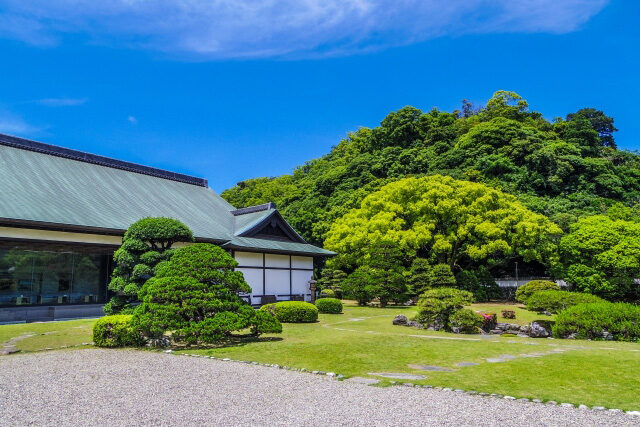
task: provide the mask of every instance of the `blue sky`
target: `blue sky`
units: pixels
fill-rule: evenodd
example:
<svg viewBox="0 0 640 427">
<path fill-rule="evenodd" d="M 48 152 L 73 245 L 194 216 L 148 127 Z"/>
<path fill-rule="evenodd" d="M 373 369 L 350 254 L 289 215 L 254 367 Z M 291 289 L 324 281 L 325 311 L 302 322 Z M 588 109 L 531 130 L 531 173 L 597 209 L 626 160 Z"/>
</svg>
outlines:
<svg viewBox="0 0 640 427">
<path fill-rule="evenodd" d="M 635 108 L 640 95 L 640 2 L 617 0 L 397 0 L 275 0 L 260 2 L 245 0 L 149 0 L 111 0 L 107 5 L 91 0 L 0 0 L 0 132 L 209 178 L 211 188 L 219 192 L 244 179 L 288 173 L 298 164 L 328 152 L 346 133 L 362 126 L 376 126 L 388 112 L 409 104 L 427 110 L 435 106 L 448 111 L 458 108 L 463 97 L 482 104 L 499 88 L 516 91 L 529 101 L 531 107 L 552 118 L 586 107 L 596 107 L 615 117 L 619 147 L 634 150 L 640 148 L 640 116 Z"/>
</svg>

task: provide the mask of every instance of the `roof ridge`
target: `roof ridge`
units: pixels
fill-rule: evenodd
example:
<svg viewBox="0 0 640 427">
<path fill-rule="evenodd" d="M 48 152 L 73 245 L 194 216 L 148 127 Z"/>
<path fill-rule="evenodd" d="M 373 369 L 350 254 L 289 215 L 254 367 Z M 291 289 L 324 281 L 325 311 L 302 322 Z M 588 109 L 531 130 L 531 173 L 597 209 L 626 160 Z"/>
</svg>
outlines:
<svg viewBox="0 0 640 427">
<path fill-rule="evenodd" d="M 187 175 L 116 159 L 53 145 L 0 133 L 0 144 L 11 147 L 69 159 L 132 172 L 208 188 L 208 183 L 207 179 Z"/>
<path fill-rule="evenodd" d="M 232 215 L 237 216 L 273 209 L 277 209 L 275 203 L 271 202 L 268 202 L 263 204 L 242 208 L 236 209 L 231 211 Z"/>
</svg>

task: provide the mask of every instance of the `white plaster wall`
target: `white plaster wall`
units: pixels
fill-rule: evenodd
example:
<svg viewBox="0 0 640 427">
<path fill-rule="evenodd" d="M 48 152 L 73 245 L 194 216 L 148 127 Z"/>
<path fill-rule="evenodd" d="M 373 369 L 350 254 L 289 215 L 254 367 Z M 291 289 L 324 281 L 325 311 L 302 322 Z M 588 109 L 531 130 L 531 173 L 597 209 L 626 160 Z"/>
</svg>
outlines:
<svg viewBox="0 0 640 427">
<path fill-rule="evenodd" d="M 285 294 L 289 294 L 290 284 L 289 270 L 280 270 L 266 269 L 265 273 L 266 281 L 266 294 L 271 295 Z"/>
<path fill-rule="evenodd" d="M 256 266 L 261 267 L 263 264 L 263 253 L 242 252 L 236 251 L 235 254 L 235 258 L 240 266 Z"/>
<path fill-rule="evenodd" d="M 310 301 L 310 297 L 306 295 L 308 294 L 310 295 L 309 282 L 313 276 L 313 271 L 296 270 L 292 270 L 292 294 L 305 294 L 305 300 Z"/>
<path fill-rule="evenodd" d="M 298 268 L 313 269 L 313 257 L 292 256 L 292 268 Z"/>
<path fill-rule="evenodd" d="M 289 268 L 289 255 L 269 254 L 265 254 L 265 262 L 267 267 Z"/>
<path fill-rule="evenodd" d="M 116 245 L 119 246 L 122 242 L 122 238 L 118 236 L 91 234 L 55 231 L 8 227 L 0 227 L 0 237 L 5 238 L 25 239 L 36 240 L 46 240 L 64 242 L 72 242 L 98 244 Z"/>
<path fill-rule="evenodd" d="M 262 295 L 263 289 L 263 269 L 241 268 L 237 268 L 236 271 L 242 272 L 246 282 L 248 283 L 252 290 L 252 300 L 251 302 L 256 304 L 260 303 L 261 297 L 253 297 L 253 295 Z"/>
</svg>

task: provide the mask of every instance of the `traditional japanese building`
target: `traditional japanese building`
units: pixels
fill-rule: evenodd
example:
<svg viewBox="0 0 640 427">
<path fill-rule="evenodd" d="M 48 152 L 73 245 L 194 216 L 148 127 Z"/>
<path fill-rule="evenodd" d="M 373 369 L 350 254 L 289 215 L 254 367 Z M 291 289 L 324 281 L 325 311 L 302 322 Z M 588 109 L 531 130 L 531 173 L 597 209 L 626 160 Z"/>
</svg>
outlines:
<svg viewBox="0 0 640 427">
<path fill-rule="evenodd" d="M 235 208 L 208 187 L 208 180 L 6 135 L 0 134 L 0 322 L 43 320 L 99 315 L 109 296 L 107 285 L 112 267 L 112 255 L 129 225 L 144 217 L 170 217 L 182 221 L 193 231 L 196 241 L 213 243 L 230 250 L 253 291 L 245 298 L 255 305 L 274 300 L 311 299 L 310 281 L 313 277 L 314 258 L 332 256 L 331 252 L 307 243 L 284 219 L 272 203 L 239 209 Z"/>
</svg>

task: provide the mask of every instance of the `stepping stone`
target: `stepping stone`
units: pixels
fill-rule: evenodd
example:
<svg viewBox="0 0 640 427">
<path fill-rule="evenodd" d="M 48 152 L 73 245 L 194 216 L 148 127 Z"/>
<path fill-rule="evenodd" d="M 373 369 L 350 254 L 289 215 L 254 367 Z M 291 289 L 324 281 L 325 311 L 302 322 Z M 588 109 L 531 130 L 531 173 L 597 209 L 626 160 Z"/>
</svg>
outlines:
<svg viewBox="0 0 640 427">
<path fill-rule="evenodd" d="M 352 377 L 347 379 L 344 381 L 360 384 L 369 385 L 373 385 L 379 383 L 379 380 L 371 378 L 357 377 Z"/>
<path fill-rule="evenodd" d="M 488 358 L 485 360 L 489 363 L 499 363 L 504 362 L 507 360 L 500 358 Z"/>
<path fill-rule="evenodd" d="M 536 358 L 541 356 L 538 354 L 521 354 L 518 356 L 526 358 Z"/>
<path fill-rule="evenodd" d="M 368 375 L 377 376 L 388 378 L 408 380 L 417 380 L 426 379 L 426 376 L 414 374 L 402 373 L 368 373 Z"/>
<path fill-rule="evenodd" d="M 516 356 L 505 354 L 504 355 L 500 355 L 499 358 L 506 359 L 516 359 Z"/>
<path fill-rule="evenodd" d="M 477 366 L 478 364 L 479 363 L 467 362 L 458 362 L 460 363 L 456 363 L 456 366 L 462 367 L 473 366 Z"/>
<path fill-rule="evenodd" d="M 410 364 L 407 366 L 413 369 L 431 371 L 435 371 L 450 372 L 455 370 L 453 369 L 443 367 L 428 365 L 420 365 Z"/>
<path fill-rule="evenodd" d="M 13 346 L 7 346 L 1 349 L 0 350 L 0 355 L 7 355 L 16 353 L 20 351 L 20 350 Z"/>
<path fill-rule="evenodd" d="M 360 318 L 351 318 L 347 320 L 354 322 L 357 321 L 362 321 L 366 319 Z"/>
</svg>

